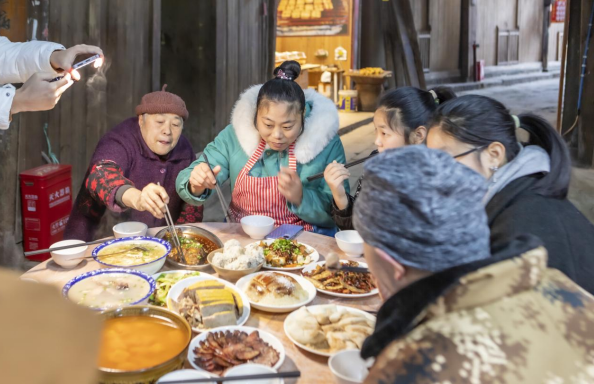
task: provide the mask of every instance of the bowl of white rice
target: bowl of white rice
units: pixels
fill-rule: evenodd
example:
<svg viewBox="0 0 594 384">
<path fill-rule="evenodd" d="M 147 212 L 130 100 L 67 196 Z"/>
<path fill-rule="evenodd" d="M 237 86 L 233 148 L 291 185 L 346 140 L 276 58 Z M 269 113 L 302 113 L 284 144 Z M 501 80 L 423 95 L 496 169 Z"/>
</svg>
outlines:
<svg viewBox="0 0 594 384">
<path fill-rule="evenodd" d="M 231 282 L 235 282 L 244 276 L 254 273 L 260 270 L 264 263 L 264 258 L 263 249 L 255 244 L 248 245 L 247 247 L 243 247 L 239 241 L 235 240 L 229 240 L 224 244 L 224 248 L 218 249 L 210 253 L 207 257 L 209 263 L 217 273 L 219 277 Z"/>
</svg>

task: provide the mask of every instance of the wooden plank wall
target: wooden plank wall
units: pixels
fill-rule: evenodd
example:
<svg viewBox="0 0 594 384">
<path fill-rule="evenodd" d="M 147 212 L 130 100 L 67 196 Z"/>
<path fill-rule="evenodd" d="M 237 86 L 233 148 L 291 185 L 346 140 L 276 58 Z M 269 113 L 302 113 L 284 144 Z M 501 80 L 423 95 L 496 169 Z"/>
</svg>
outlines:
<svg viewBox="0 0 594 384">
<path fill-rule="evenodd" d="M 414 16 L 411 4 L 408 0 L 389 2 L 377 0 L 363 2 L 361 7 L 362 11 L 361 18 L 361 67 L 369 66 L 380 67 L 393 71 L 394 75 L 386 80 L 389 88 L 407 85 L 425 87 L 425 81 L 421 66 L 417 34 L 414 24 Z"/>
<path fill-rule="evenodd" d="M 551 23 L 551 26 L 549 28 L 549 47 L 548 54 L 549 62 L 560 61 L 557 57 L 557 51 L 558 47 L 557 40 L 559 32 L 563 34 L 564 28 L 564 23 Z M 561 42 L 561 48 L 562 46 L 562 40 Z"/>
<path fill-rule="evenodd" d="M 0 169 L 0 185 L 2 185 L 2 195 L 4 203 L 0 205 L 0 265 L 11 266 L 18 264 L 20 260 L 15 251 L 16 245 L 15 235 L 16 211 L 18 190 L 17 186 L 18 178 L 16 171 L 18 160 L 18 137 L 20 121 L 18 114 L 13 119 L 10 129 L 0 131 L 0 159 L 2 159 Z M 0 29 L 0 36 L 4 36 L 14 41 L 26 41 L 27 34 L 26 30 L 27 0 L 14 0 L 9 2 L 0 2 L 0 10 L 9 24 Z"/>
<path fill-rule="evenodd" d="M 461 11 L 461 0 L 450 0 L 446 1 L 430 1 L 429 13 L 431 29 L 431 38 L 430 71 L 454 71 L 459 69 L 460 31 Z"/>
<path fill-rule="evenodd" d="M 49 134 L 54 152 L 62 163 L 72 164 L 73 194 L 77 194 L 97 142 L 105 132 L 121 121 L 134 115 L 134 109 L 144 94 L 151 91 L 151 31 L 153 20 L 152 2 L 141 0 L 64 0 L 56 1 L 42 0 L 30 6 L 28 15 L 38 21 L 37 33 L 33 36 L 30 29 L 28 38 L 47 39 L 68 46 L 84 43 L 100 45 L 105 53 L 108 60 L 101 71 L 86 67 L 82 72 L 82 80 L 71 87 L 62 97 L 56 108 L 50 112 L 22 114 L 9 131 L 10 137 L 3 141 L 4 148 L 0 149 L 3 159 L 3 175 L 5 162 L 17 164 L 11 171 L 10 185 L 16 185 L 19 172 L 43 164 L 40 152 L 47 149 L 43 131 L 43 123 L 49 123 Z M 0 264 L 18 268 L 22 265 L 22 250 L 15 248 L 15 242 L 21 241 L 20 206 L 18 199 L 2 223 L 2 248 L 0 252 Z M 106 217 L 104 226 L 108 227 L 111 219 Z"/>
<path fill-rule="evenodd" d="M 161 82 L 168 85 L 168 90 L 179 95 L 186 103 L 189 113 L 189 118 L 184 125 L 184 134 L 190 141 L 195 151 L 201 151 L 220 130 L 224 122 L 219 126 L 215 124 L 215 99 L 217 71 L 216 60 L 216 40 L 213 35 L 216 29 L 216 0 L 179 0 L 175 2 L 162 1 L 162 29 L 163 39 L 161 61 Z"/>
<path fill-rule="evenodd" d="M 215 131 L 220 131 L 229 123 L 231 111 L 241 92 L 252 85 L 261 83 L 271 78 L 274 67 L 275 37 L 275 0 L 245 0 L 240 3 L 235 0 L 219 0 L 215 3 L 217 7 L 216 18 L 216 66 L 217 70 L 215 100 L 216 104 L 215 125 Z"/>
<path fill-rule="evenodd" d="M 542 42 L 543 20 L 544 5 L 542 0 L 520 0 L 519 9 L 520 41 L 520 47 L 519 58 L 520 62 L 538 62 L 542 60 Z"/>
<path fill-rule="evenodd" d="M 567 81 L 565 87 L 565 104 L 563 114 L 563 132 L 567 132 L 574 124 L 577 109 L 580 77 L 577 73 L 581 73 L 582 60 L 585 52 L 589 21 L 593 6 L 592 2 L 585 0 L 571 0 L 570 5 L 570 25 L 567 64 Z M 594 69 L 594 39 L 590 39 L 587 56 L 580 113 L 578 123 L 570 134 L 565 137 L 568 141 L 571 137 L 571 146 L 574 152 L 574 160 L 576 164 L 590 168 L 594 166 L 594 131 L 591 122 L 594 118 L 594 83 L 592 76 Z"/>
<path fill-rule="evenodd" d="M 588 15 L 582 15 L 582 8 L 583 4 L 582 0 L 575 0 L 570 2 L 566 13 L 569 17 L 567 49 L 566 54 L 566 66 L 564 88 L 561 131 L 565 136 L 572 151 L 572 155 L 576 155 L 579 137 L 578 132 L 580 130 L 575 127 L 577 115 L 578 94 L 581 75 L 582 61 L 585 37 L 586 28 L 581 24 L 589 22 L 584 20 Z M 587 160 L 583 162 L 587 165 Z M 572 132 L 568 133 L 571 128 Z"/>
<path fill-rule="evenodd" d="M 412 1 L 411 6 L 413 11 L 414 23 L 418 32 L 427 32 L 431 30 L 432 24 L 430 20 L 430 9 L 433 4 L 432 4 L 431 0 L 420 0 L 416 1 Z"/>
<path fill-rule="evenodd" d="M 461 6 L 461 0 L 436 1 L 432 0 L 410 1 L 413 9 L 415 24 L 418 33 L 425 33 L 429 32 L 431 36 L 430 43 L 430 71 L 455 71 L 459 69 L 460 28 Z"/>
<path fill-rule="evenodd" d="M 289 51 L 302 51 L 306 53 L 308 63 L 315 64 L 320 64 L 327 65 L 336 64 L 346 69 L 352 68 L 352 54 L 351 49 L 352 45 L 353 19 L 353 0 L 348 0 L 350 12 L 349 23 L 349 34 L 337 36 L 318 36 L 306 37 L 302 36 L 296 37 L 277 37 L 276 42 L 276 50 L 280 52 Z M 334 50 L 340 46 L 347 50 L 347 61 L 334 61 Z M 326 58 L 317 58 L 314 53 L 319 49 L 327 49 L 330 55 Z"/>
<path fill-rule="evenodd" d="M 8 151 L 0 155 L 3 160 L 2 166 L 4 174 L 8 176 L 6 182 L 8 189 L 6 199 L 15 203 L 6 207 L 3 213 L 4 218 L 0 234 L 2 238 L 2 246 L 0 250 L 0 265 L 19 267 L 23 262 L 22 255 L 17 244 L 22 241 L 22 234 L 20 208 L 20 194 L 18 173 L 23 170 L 25 166 L 34 160 L 28 161 L 29 153 L 37 153 L 37 158 L 41 165 L 42 136 L 38 136 L 39 131 L 29 127 L 42 127 L 44 122 L 49 120 L 49 112 L 40 112 L 38 113 L 29 113 L 17 115 L 6 134 L 11 143 L 6 143 Z M 24 40 L 47 40 L 47 26 L 49 22 L 49 0 L 43 0 L 35 2 L 28 2 L 27 7 L 27 13 L 29 21 L 25 27 L 26 33 Z"/>
<path fill-rule="evenodd" d="M 520 0 L 483 0 L 477 2 L 478 12 L 477 35 L 477 41 L 480 46 L 477 52 L 477 60 L 484 59 L 487 66 L 496 65 L 497 31 L 497 26 L 501 29 L 514 29 L 518 26 L 516 17 L 517 11 L 517 2 Z M 532 0 L 536 2 L 541 0 Z"/>
<path fill-rule="evenodd" d="M 519 62 L 537 62 L 541 60 L 542 48 L 542 27 L 543 5 L 542 0 L 482 0 L 477 3 L 479 18 L 477 32 L 477 40 L 480 46 L 477 53 L 478 59 L 484 59 L 487 66 L 496 65 L 497 27 L 504 30 L 520 28 L 520 47 Z"/>
</svg>

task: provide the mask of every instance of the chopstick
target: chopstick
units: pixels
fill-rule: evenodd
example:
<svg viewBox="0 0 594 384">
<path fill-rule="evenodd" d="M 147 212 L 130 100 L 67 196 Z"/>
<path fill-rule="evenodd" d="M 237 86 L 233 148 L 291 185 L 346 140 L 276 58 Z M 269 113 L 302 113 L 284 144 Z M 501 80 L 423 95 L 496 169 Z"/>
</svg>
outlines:
<svg viewBox="0 0 594 384">
<path fill-rule="evenodd" d="M 369 269 L 368 268 L 360 267 L 340 266 L 342 267 L 336 268 L 328 267 L 329 270 L 336 271 L 341 271 L 359 273 L 369 273 Z"/>
<path fill-rule="evenodd" d="M 218 182 L 216 182 L 215 185 L 215 189 L 217 193 L 226 219 L 228 223 L 233 223 L 228 212 L 228 208 L 223 194 Z M 214 173 L 208 159 L 207 155 L 204 152 L 202 155 L 204 158 L 205 162 L 209 167 L 210 171 L 214 174 Z"/>
<path fill-rule="evenodd" d="M 45 249 L 33 251 L 25 252 L 24 255 L 27 256 L 31 256 L 46 253 L 53 251 L 65 250 L 68 249 L 97 244 L 99 244 L 109 240 L 113 238 L 113 236 L 107 238 L 99 240 L 88 242 L 69 245 L 66 246 L 56 247 L 49 249 Z"/>
<path fill-rule="evenodd" d="M 181 260 L 184 264 L 187 264 L 186 259 L 181 246 L 181 243 L 177 234 L 177 230 L 176 229 L 169 210 L 167 204 L 165 204 L 166 212 L 165 219 L 172 237 L 172 240 L 180 256 Z M 156 185 L 160 185 L 159 181 Z"/>
<path fill-rule="evenodd" d="M 345 168 L 349 168 L 357 165 L 363 163 L 369 159 L 377 155 L 378 153 L 377 151 L 373 151 L 370 155 L 364 158 L 345 164 Z M 310 181 L 316 180 L 324 177 L 324 172 L 322 172 L 317 174 L 307 177 L 307 180 Z"/>
<path fill-rule="evenodd" d="M 185 380 L 165 381 L 158 381 L 158 384 L 184 384 L 207 383 L 213 382 L 234 381 L 259 380 L 260 379 L 288 378 L 296 378 L 300 377 L 300 371 L 292 371 L 290 372 L 267 373 L 265 374 L 243 375 L 241 376 L 219 377 L 192 379 Z"/>
</svg>

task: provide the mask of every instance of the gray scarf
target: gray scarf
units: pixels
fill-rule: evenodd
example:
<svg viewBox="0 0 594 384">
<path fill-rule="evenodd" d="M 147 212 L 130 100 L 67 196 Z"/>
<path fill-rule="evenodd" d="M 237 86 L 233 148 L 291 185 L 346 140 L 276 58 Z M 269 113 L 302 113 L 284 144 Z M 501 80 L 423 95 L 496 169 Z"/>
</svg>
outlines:
<svg viewBox="0 0 594 384">
<path fill-rule="evenodd" d="M 550 172 L 550 158 L 547 152 L 541 147 L 534 145 L 530 145 L 522 148 L 518 154 L 513 160 L 502 167 L 494 173 L 492 177 L 488 180 L 488 190 L 482 201 L 486 205 L 493 197 L 510 183 L 515 180 L 525 176 L 545 172 Z"/>
</svg>

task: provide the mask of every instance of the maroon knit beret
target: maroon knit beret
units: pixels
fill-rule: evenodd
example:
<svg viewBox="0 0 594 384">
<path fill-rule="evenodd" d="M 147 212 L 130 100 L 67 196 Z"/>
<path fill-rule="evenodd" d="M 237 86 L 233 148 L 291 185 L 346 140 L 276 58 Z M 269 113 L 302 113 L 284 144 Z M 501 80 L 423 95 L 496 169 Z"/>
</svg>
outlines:
<svg viewBox="0 0 594 384">
<path fill-rule="evenodd" d="M 175 114 L 179 116 L 185 121 L 189 115 L 185 102 L 178 96 L 172 93 L 165 91 L 167 84 L 165 84 L 161 91 L 152 92 L 147 94 L 142 97 L 141 102 L 135 109 L 137 115 L 148 114 Z"/>
</svg>

